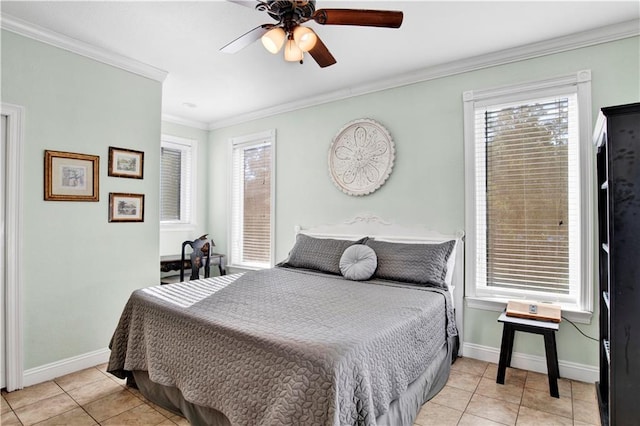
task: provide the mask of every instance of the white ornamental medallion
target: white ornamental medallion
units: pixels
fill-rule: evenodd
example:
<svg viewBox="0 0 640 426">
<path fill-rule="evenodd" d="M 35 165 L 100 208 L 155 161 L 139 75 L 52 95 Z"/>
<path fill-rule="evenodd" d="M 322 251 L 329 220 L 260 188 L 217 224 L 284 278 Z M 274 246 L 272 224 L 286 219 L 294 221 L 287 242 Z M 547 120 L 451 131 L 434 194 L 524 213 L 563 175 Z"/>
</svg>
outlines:
<svg viewBox="0 0 640 426">
<path fill-rule="evenodd" d="M 370 194 L 382 186 L 392 172 L 395 156 L 395 148 L 394 143 L 388 131 L 378 122 L 368 119 L 360 119 L 348 123 L 340 130 L 334 138 L 329 151 L 329 169 L 330 175 L 335 185 L 348 195 L 359 196 Z"/>
</svg>

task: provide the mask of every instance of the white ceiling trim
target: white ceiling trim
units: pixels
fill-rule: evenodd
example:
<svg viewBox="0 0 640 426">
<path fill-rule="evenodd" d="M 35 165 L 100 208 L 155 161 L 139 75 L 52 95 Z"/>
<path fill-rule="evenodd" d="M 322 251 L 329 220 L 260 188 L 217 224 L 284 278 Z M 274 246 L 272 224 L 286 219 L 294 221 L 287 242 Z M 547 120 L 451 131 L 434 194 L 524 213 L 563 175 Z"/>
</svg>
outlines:
<svg viewBox="0 0 640 426">
<path fill-rule="evenodd" d="M 545 41 L 452 62 L 352 87 L 298 100 L 273 107 L 238 115 L 232 118 L 204 123 L 175 116 L 163 115 L 163 120 L 170 122 L 200 129 L 211 130 L 225 127 L 338 100 L 458 74 L 576 49 L 636 36 L 640 35 L 640 19 L 624 22 Z M 0 18 L 0 28 L 37 40 L 156 81 L 163 82 L 168 72 L 136 60 L 55 32 L 4 13 Z"/>
<path fill-rule="evenodd" d="M 186 126 L 203 130 L 209 130 L 209 125 L 206 123 L 194 120 L 187 119 L 173 115 L 166 114 L 162 114 L 162 121 L 168 122 L 174 124 Z"/>
<path fill-rule="evenodd" d="M 324 94 L 319 96 L 307 98 L 274 107 L 239 115 L 230 119 L 211 122 L 208 128 L 212 130 L 239 124 L 250 121 L 338 100 L 402 86 L 496 66 L 591 46 L 623 39 L 640 35 L 640 20 L 637 19 L 553 39 L 452 62 L 397 76 L 392 78 Z"/>
<path fill-rule="evenodd" d="M 0 26 L 1 28 L 32 39 L 87 57 L 95 60 L 133 73 L 162 83 L 168 74 L 168 72 L 125 56 L 92 45 L 44 28 L 4 13 L 1 15 Z"/>
</svg>

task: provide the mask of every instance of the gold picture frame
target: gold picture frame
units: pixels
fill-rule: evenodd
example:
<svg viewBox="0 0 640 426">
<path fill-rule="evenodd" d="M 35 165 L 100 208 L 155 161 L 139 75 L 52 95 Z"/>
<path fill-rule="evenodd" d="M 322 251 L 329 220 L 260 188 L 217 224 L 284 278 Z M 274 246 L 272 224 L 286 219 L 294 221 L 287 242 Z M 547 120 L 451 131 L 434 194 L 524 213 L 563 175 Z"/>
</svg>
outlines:
<svg viewBox="0 0 640 426">
<path fill-rule="evenodd" d="M 109 193 L 109 222 L 144 222 L 144 194 L 120 193 Z"/>
<path fill-rule="evenodd" d="M 144 159 L 144 152 L 121 148 L 109 147 L 108 168 L 108 176 L 139 179 L 143 179 Z"/>
<path fill-rule="evenodd" d="M 44 163 L 44 201 L 86 201 L 95 202 L 99 201 L 99 156 L 50 150 L 45 150 Z"/>
</svg>

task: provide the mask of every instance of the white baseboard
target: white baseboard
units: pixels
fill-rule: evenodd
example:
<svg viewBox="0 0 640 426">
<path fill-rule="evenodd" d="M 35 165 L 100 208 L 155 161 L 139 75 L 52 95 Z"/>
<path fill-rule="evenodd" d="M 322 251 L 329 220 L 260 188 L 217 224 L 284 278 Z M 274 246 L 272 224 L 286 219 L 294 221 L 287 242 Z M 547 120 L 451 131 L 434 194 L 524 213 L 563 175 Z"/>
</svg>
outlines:
<svg viewBox="0 0 640 426">
<path fill-rule="evenodd" d="M 594 383 L 599 380 L 599 368 L 595 366 L 581 364 L 567 361 L 559 360 L 560 377 L 590 383 Z M 539 356 L 522 353 L 513 352 L 511 366 L 516 368 L 543 373 L 547 373 L 546 357 Z M 462 350 L 463 356 L 498 364 L 500 351 L 499 348 L 488 347 L 466 342 L 464 341 Z"/>
<path fill-rule="evenodd" d="M 52 380 L 58 377 L 108 362 L 110 350 L 105 348 L 27 370 L 24 373 L 23 385 L 28 386 Z M 560 377 L 589 383 L 593 383 L 599 380 L 599 371 L 598 367 L 566 361 L 559 360 Z M 543 373 L 547 373 L 546 361 L 545 357 L 513 352 L 511 367 Z M 464 342 L 462 348 L 463 356 L 493 363 L 498 363 L 500 349 Z"/>
<path fill-rule="evenodd" d="M 81 370 L 105 363 L 109 360 L 110 350 L 106 348 L 98 350 L 94 351 L 30 369 L 24 371 L 23 386 L 29 386 L 44 382 Z"/>
</svg>

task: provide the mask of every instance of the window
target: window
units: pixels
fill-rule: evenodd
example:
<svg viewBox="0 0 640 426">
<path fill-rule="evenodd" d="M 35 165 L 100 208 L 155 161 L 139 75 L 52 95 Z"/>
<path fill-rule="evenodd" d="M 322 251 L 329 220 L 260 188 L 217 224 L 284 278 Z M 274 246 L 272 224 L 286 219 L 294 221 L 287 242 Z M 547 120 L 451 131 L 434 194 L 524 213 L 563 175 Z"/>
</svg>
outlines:
<svg viewBox="0 0 640 426">
<path fill-rule="evenodd" d="M 193 194 L 195 194 L 195 164 L 197 144 L 195 140 L 185 139 L 171 136 L 163 135 L 161 143 L 161 168 L 160 191 L 160 222 L 164 225 L 190 225 L 195 223 L 193 203 Z"/>
<path fill-rule="evenodd" d="M 230 222 L 229 231 L 230 264 L 250 268 L 264 268 L 273 266 L 273 247 L 275 176 L 275 131 L 268 132 L 231 139 L 231 155 Z"/>
<path fill-rule="evenodd" d="M 466 215 L 467 241 L 470 252 L 467 265 L 467 294 L 469 306 L 484 307 L 518 298 L 560 303 L 564 310 L 581 312 L 584 321 L 592 310 L 593 245 L 592 181 L 590 79 L 590 71 L 582 71 L 571 76 L 534 83 L 483 91 L 465 92 L 464 97 L 465 104 L 466 200 L 468 206 Z"/>
</svg>

